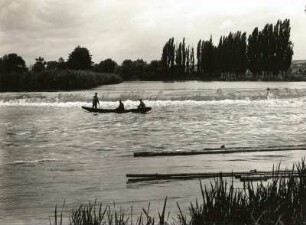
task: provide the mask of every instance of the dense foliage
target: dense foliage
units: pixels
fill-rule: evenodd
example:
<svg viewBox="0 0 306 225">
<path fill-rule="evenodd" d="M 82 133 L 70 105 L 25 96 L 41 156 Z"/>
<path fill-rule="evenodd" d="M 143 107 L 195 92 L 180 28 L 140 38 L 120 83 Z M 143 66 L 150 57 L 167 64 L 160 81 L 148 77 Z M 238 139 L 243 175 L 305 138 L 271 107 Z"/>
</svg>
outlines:
<svg viewBox="0 0 306 225">
<path fill-rule="evenodd" d="M 272 79 L 281 74 L 286 74 L 291 66 L 293 51 L 293 45 L 290 39 L 290 20 L 287 19 L 283 21 L 278 20 L 276 24 L 267 24 L 260 32 L 257 26 L 247 39 L 247 34 L 239 31 L 221 37 L 217 46 L 213 45 L 212 36 L 209 41 L 199 40 L 197 45 L 196 50 L 185 43 L 185 39 L 181 42 L 175 45 L 174 38 L 170 38 L 163 48 L 161 60 L 163 68 L 165 74 L 165 78 L 171 79 L 187 77 L 191 74 L 196 73 L 199 78 L 204 79 L 217 79 L 219 78 L 228 80 L 233 79 L 239 80 L 246 79 L 247 71 L 251 74 L 251 79 Z M 196 51 L 196 64 L 195 61 L 195 52 Z"/>
<path fill-rule="evenodd" d="M 12 72 L 21 73 L 27 71 L 27 70 L 24 59 L 23 58 L 15 53 L 11 53 L 11 54 L 4 55 L 1 59 L 0 57 L 0 72 L 2 73 L 6 72 L 8 73 Z"/>
<path fill-rule="evenodd" d="M 252 73 L 258 76 L 262 74 L 266 76 L 282 74 L 286 73 L 289 69 L 291 65 L 293 52 L 293 45 L 290 39 L 290 20 L 281 21 L 279 20 L 274 26 L 271 24 L 267 24 L 261 32 L 256 27 L 248 39 L 248 45 L 247 54 L 249 61 L 249 68 Z"/>
<path fill-rule="evenodd" d="M 72 70 L 67 69 L 63 70 L 45 70 L 37 72 L 31 71 L 23 73 L 19 73 L 13 72 L 9 73 L 4 76 L 0 73 L 0 91 L 33 91 L 62 90 L 85 89 L 92 88 L 101 85 L 119 83 L 122 81 L 120 76 L 114 74 L 100 73 L 95 72 L 91 71 L 77 70 Z"/>
<path fill-rule="evenodd" d="M 75 80 L 84 80 L 83 75 L 88 74 L 88 80 L 92 80 L 91 76 L 95 73 L 87 72 L 92 71 L 99 73 L 115 73 L 122 77 L 123 80 L 189 80 L 193 79 L 208 80 L 304 80 L 303 72 L 300 68 L 298 74 L 288 76 L 292 63 L 293 49 L 293 45 L 290 39 L 290 34 L 291 28 L 289 19 L 285 19 L 284 21 L 278 20 L 276 24 L 267 24 L 261 31 L 256 27 L 249 36 L 244 32 L 239 31 L 220 37 L 218 44 L 214 44 L 212 37 L 208 40 L 198 40 L 196 47 L 186 44 L 185 38 L 180 43 L 175 43 L 174 38 L 170 38 L 165 44 L 162 50 L 161 60 L 154 60 L 148 63 L 142 59 L 133 60 L 129 59 L 124 60 L 120 66 L 113 60 L 108 58 L 97 63 L 93 63 L 91 54 L 87 48 L 78 46 L 69 54 L 67 62 L 62 57 L 55 61 L 47 61 L 41 56 L 35 59 L 37 61 L 30 68 L 30 72 L 21 56 L 14 53 L 4 55 L 0 60 L 0 90 L 37 90 L 85 88 L 88 88 L 103 84 L 99 82 L 95 83 L 85 81 L 83 86 Z M 113 75 L 114 82 L 118 82 L 118 77 Z M 81 77 L 71 77 L 71 73 Z M 64 80 L 55 78 L 65 76 Z M 87 71 L 82 73 L 78 72 L 70 72 L 73 71 Z M 65 81 L 69 76 L 72 81 Z M 50 76 L 54 77 L 51 83 Z M 93 80 L 99 81 L 95 77 Z"/>
<path fill-rule="evenodd" d="M 80 70 L 88 70 L 92 68 L 92 64 L 93 64 L 92 60 L 92 56 L 90 54 L 88 49 L 83 47 L 77 46 L 70 54 L 68 58 L 67 65 L 69 69 Z"/>
<path fill-rule="evenodd" d="M 287 77 L 291 65 L 293 53 L 293 45 L 290 39 L 290 19 L 283 20 L 285 21 L 278 20 L 276 24 L 267 24 L 261 31 L 256 27 L 249 36 L 244 32 L 239 31 L 220 37 L 218 44 L 214 45 L 212 37 L 208 40 L 199 40 L 196 46 L 186 44 L 185 38 L 180 43 L 175 43 L 174 38 L 170 38 L 165 44 L 162 50 L 161 60 L 153 61 L 149 64 L 141 59 L 134 60 L 126 59 L 116 71 L 125 80 L 186 80 L 190 79 L 213 80 L 280 80 L 297 79 L 295 76 Z"/>
<path fill-rule="evenodd" d="M 116 62 L 113 60 L 109 58 L 108 59 L 102 60 L 99 64 L 95 64 L 93 70 L 98 72 L 109 73 L 113 73 L 115 72 L 115 68 L 118 66 Z"/>
<path fill-rule="evenodd" d="M 122 65 L 118 68 L 118 72 L 123 79 L 126 80 L 161 80 L 162 78 L 162 73 L 163 73 L 160 61 L 154 60 L 149 64 L 143 60 L 142 59 L 138 59 L 133 61 L 128 59 L 123 61 Z"/>
<path fill-rule="evenodd" d="M 78 45 L 69 56 L 67 63 L 62 57 L 57 61 L 48 61 L 47 63 L 43 57 L 39 57 L 34 60 L 36 61 L 29 71 L 22 57 L 14 53 L 3 56 L 0 60 L 0 91 L 32 91 L 55 90 L 66 90 L 92 88 L 101 85 L 118 83 L 122 81 L 121 77 L 119 75 L 113 74 L 116 63 L 109 59 L 101 62 L 100 65 L 104 63 L 102 69 L 99 69 L 95 72 L 90 70 L 92 66 L 91 56 L 86 48 L 79 47 Z"/>
</svg>

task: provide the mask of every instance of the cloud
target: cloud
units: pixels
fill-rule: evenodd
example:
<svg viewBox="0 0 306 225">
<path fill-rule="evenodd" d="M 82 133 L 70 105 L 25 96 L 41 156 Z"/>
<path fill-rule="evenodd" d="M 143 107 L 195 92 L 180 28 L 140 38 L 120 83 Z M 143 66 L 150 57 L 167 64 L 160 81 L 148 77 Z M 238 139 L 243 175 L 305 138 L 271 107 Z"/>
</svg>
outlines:
<svg viewBox="0 0 306 225">
<path fill-rule="evenodd" d="M 70 52 L 78 45 L 87 47 L 90 51 L 95 62 L 110 57 L 119 62 L 127 58 L 137 59 L 142 58 L 148 61 L 160 58 L 162 47 L 169 37 L 174 37 L 178 42 L 185 36 L 188 43 L 195 45 L 199 39 L 207 39 L 212 35 L 216 43 L 220 36 L 236 30 L 246 31 L 250 33 L 255 26 L 263 27 L 267 23 L 275 23 L 277 19 L 291 18 L 292 24 L 292 37 L 295 44 L 295 57 L 306 58 L 306 46 L 302 43 L 305 39 L 305 26 L 306 20 L 304 10 L 305 3 L 301 1 L 279 0 L 252 0 L 248 1 L 238 0 L 216 0 L 212 2 L 208 0 L 156 0 L 152 1 L 138 0 L 17 0 L 1 0 L 0 5 L 0 56 L 10 52 L 15 52 L 24 57 L 28 65 L 34 63 L 34 59 L 41 56 L 48 60 L 55 60 L 61 57 L 67 58 Z"/>
<path fill-rule="evenodd" d="M 230 28 L 234 26 L 235 24 L 236 23 L 231 20 L 225 20 L 219 27 L 220 30 L 222 30 Z"/>
</svg>

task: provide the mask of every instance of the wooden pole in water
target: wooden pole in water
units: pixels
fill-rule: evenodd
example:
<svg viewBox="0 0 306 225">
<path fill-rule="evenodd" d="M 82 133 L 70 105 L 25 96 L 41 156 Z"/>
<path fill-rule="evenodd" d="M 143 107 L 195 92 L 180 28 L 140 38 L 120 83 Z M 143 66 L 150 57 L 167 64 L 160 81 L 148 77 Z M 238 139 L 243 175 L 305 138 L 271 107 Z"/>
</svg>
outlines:
<svg viewBox="0 0 306 225">
<path fill-rule="evenodd" d="M 278 171 L 263 171 L 241 172 L 226 172 L 224 173 L 220 172 L 202 173 L 180 173 L 168 174 L 164 173 L 146 174 L 126 174 L 126 178 L 127 177 L 131 179 L 128 179 L 128 183 L 142 182 L 146 181 L 167 180 L 180 180 L 195 179 L 199 179 L 225 177 L 235 177 L 236 179 L 240 179 L 240 181 L 254 181 L 271 179 L 277 177 L 288 177 L 292 176 L 297 177 L 303 176 L 295 171 L 280 170 Z"/>
<path fill-rule="evenodd" d="M 241 153 L 262 152 L 271 152 L 292 151 L 298 151 L 298 150 L 302 151 L 306 151 L 306 146 L 283 146 L 285 147 L 279 146 L 281 147 L 274 147 L 262 148 L 258 147 L 254 148 L 247 147 L 233 148 L 224 148 L 209 149 L 205 149 L 201 151 L 174 151 L 154 152 L 137 152 L 133 153 L 134 157 L 147 157 L 166 156 L 181 156 L 192 155 L 196 155 L 205 154 L 203 155 L 212 154 L 224 154 Z"/>
</svg>

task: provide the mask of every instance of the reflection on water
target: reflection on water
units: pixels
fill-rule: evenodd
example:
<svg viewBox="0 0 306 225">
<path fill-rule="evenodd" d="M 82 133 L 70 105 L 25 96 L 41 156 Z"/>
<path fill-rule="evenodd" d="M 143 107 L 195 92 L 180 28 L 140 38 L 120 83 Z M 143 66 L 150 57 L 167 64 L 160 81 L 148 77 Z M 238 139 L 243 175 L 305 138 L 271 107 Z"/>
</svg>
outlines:
<svg viewBox="0 0 306 225">
<path fill-rule="evenodd" d="M 176 201 L 186 208 L 188 202 L 199 196 L 199 181 L 177 181 L 126 185 L 125 173 L 182 172 L 208 172 L 259 169 L 271 169 L 273 163 L 281 161 L 284 166 L 290 165 L 305 155 L 303 151 L 280 152 L 272 154 L 268 152 L 262 153 L 214 155 L 181 156 L 175 157 L 133 158 L 132 153 L 136 151 L 159 151 L 198 150 L 209 147 L 220 147 L 223 143 L 227 146 L 272 146 L 305 144 L 306 100 L 306 83 L 302 83 L 216 82 L 203 83 L 199 82 L 164 83 L 158 82 L 146 82 L 142 83 L 127 83 L 102 87 L 95 90 L 56 93 L 0 93 L 0 221 L 12 224 L 36 224 L 47 223 L 55 204 L 61 204 L 65 197 L 69 208 L 84 202 L 97 199 L 104 202 L 114 202 L 125 207 L 133 204 L 136 213 L 150 201 L 154 207 L 161 207 L 161 202 L 166 195 L 170 198 L 171 210 L 175 210 Z M 146 104 L 153 107 L 153 111 L 145 115 L 131 114 L 104 114 L 94 115 L 81 110 L 79 106 L 89 101 L 96 90 L 102 98 L 103 107 L 117 107 L 116 98 L 124 96 L 126 107 L 134 107 L 139 103 L 135 101 L 140 96 L 145 96 Z M 273 93 L 273 99 L 266 99 L 267 85 Z"/>
</svg>

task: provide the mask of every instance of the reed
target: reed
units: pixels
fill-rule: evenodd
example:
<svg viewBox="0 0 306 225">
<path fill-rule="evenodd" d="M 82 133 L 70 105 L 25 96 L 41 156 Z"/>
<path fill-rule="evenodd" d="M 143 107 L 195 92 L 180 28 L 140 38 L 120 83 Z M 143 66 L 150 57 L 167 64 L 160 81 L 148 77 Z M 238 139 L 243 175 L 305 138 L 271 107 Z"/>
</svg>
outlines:
<svg viewBox="0 0 306 225">
<path fill-rule="evenodd" d="M 230 183 L 221 177 L 210 184 L 210 189 L 201 185 L 202 203 L 191 204 L 189 211 L 190 220 L 188 224 L 198 225 L 213 224 L 256 224 L 261 225 L 290 224 L 295 225 L 306 224 L 306 180 L 305 175 L 306 171 L 304 159 L 301 162 L 293 166 L 291 176 L 285 177 L 278 173 L 280 168 L 273 169 L 274 177 L 271 182 L 261 182 L 254 184 L 251 182 L 245 183 L 242 189 L 235 189 L 233 182 Z M 295 175 L 297 170 L 298 176 Z"/>
<path fill-rule="evenodd" d="M 189 211 L 185 214 L 177 203 L 179 213 L 176 219 L 172 220 L 172 225 L 273 225 L 297 225 L 306 224 L 306 172 L 305 159 L 298 163 L 293 165 L 292 170 L 288 171 L 287 175 L 283 177 L 279 165 L 272 169 L 273 179 L 269 182 L 244 182 L 242 188 L 238 188 L 234 186 L 233 178 L 229 180 L 221 176 L 215 179 L 208 185 L 204 186 L 200 182 L 200 187 L 202 199 L 200 203 L 198 200 L 190 204 Z M 104 207 L 96 202 L 82 205 L 77 209 L 72 211 L 70 215 L 70 225 L 151 225 L 158 224 L 163 225 L 168 224 L 165 211 L 167 201 L 167 197 L 164 202 L 162 213 L 158 213 L 158 217 L 149 215 L 150 209 L 150 203 L 147 209 L 143 209 L 143 211 L 134 221 L 132 213 L 132 208 L 129 216 L 123 209 L 117 210 L 108 206 Z M 62 221 L 62 214 L 58 215 L 57 208 L 55 208 L 55 220 L 54 225 L 63 225 L 57 221 Z"/>
<path fill-rule="evenodd" d="M 131 207 L 130 214 L 126 213 L 127 211 L 121 208 L 117 210 L 115 204 L 111 205 L 105 205 L 96 202 L 86 204 L 82 204 L 76 209 L 72 209 L 71 213 L 68 219 L 70 225 L 153 225 L 157 224 L 154 217 L 150 215 L 150 202 L 148 205 L 147 209 L 142 209 L 143 213 L 138 216 L 135 223 L 133 221 L 133 208 Z M 50 225 L 64 225 L 63 220 L 63 213 L 64 205 L 59 213 L 59 211 L 56 205 L 54 212 L 54 219 L 53 224 L 50 220 Z M 166 211 L 167 197 L 165 197 L 162 213 L 158 212 L 159 218 L 159 225 L 166 225 L 167 223 L 166 221 L 169 217 L 169 213 L 167 219 L 165 216 Z"/>
</svg>

